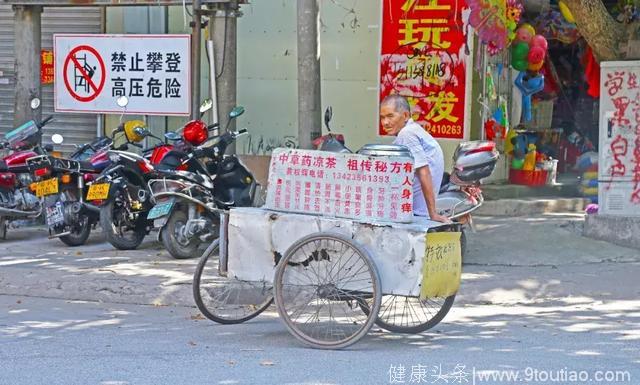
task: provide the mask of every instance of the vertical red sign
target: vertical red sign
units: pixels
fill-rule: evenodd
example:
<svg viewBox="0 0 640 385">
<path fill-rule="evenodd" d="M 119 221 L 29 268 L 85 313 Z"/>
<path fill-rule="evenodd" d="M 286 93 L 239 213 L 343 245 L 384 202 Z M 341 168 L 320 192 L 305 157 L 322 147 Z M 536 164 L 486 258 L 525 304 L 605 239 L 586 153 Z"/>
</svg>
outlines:
<svg viewBox="0 0 640 385">
<path fill-rule="evenodd" d="M 428 129 L 434 137 L 460 139 L 464 136 L 466 73 L 467 59 L 470 53 L 466 40 L 473 38 L 466 35 L 462 13 L 466 6 L 465 0 L 384 0 L 383 5 L 383 19 L 380 67 L 380 100 L 391 94 L 399 94 L 407 97 L 412 105 L 414 120 Z M 379 135 L 387 135 L 383 127 L 379 126 Z"/>
<path fill-rule="evenodd" d="M 54 69 L 53 50 L 41 50 L 41 84 L 52 84 L 54 80 Z"/>
</svg>

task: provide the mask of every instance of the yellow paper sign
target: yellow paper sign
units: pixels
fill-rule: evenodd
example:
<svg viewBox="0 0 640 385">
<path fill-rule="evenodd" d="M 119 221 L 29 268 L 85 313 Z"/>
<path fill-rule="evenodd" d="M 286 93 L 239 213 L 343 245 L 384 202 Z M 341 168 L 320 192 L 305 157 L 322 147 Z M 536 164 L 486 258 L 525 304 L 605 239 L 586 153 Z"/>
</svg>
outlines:
<svg viewBox="0 0 640 385">
<path fill-rule="evenodd" d="M 461 232 L 438 232 L 426 234 L 426 247 L 422 273 L 422 280 L 420 296 L 421 300 L 437 297 L 447 297 L 454 294 L 458 291 L 460 285 L 461 271 L 461 245 L 460 240 L 461 236 Z"/>
</svg>

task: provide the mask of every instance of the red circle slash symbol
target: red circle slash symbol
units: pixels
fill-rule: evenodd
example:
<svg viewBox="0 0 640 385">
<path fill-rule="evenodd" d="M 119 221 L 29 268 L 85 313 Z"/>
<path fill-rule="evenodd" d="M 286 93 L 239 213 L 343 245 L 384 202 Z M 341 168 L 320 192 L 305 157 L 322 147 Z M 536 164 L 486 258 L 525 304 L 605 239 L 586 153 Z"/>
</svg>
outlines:
<svg viewBox="0 0 640 385">
<path fill-rule="evenodd" d="M 65 60 L 63 74 L 65 85 L 71 96 L 75 99 L 81 102 L 89 102 L 97 98 L 104 86 L 106 75 L 105 65 L 103 60 L 99 54 L 93 47 L 86 45 L 80 45 L 72 50 L 67 56 Z M 87 52 L 92 54 L 100 67 L 100 81 L 97 86 L 93 76 L 97 73 L 97 67 L 91 65 L 87 59 Z M 73 63 L 73 87 L 69 80 L 69 64 Z M 81 90 L 89 95 L 82 96 L 77 92 Z M 76 54 L 82 51 L 86 51 L 84 56 L 78 55 L 78 58 Z"/>
</svg>

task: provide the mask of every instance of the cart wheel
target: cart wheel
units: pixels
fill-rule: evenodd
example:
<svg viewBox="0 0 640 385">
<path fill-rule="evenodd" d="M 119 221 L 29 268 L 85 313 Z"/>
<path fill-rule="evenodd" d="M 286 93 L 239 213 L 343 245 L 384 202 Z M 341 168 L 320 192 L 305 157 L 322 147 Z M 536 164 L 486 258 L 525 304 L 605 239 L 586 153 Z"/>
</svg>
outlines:
<svg viewBox="0 0 640 385">
<path fill-rule="evenodd" d="M 245 322 L 255 317 L 268 308 L 273 302 L 272 288 L 263 283 L 242 281 L 232 278 L 220 276 L 218 271 L 219 257 L 219 240 L 215 240 L 206 250 L 202 256 L 195 271 L 193 285 L 194 298 L 198 308 L 206 317 L 215 322 L 223 324 L 233 324 Z"/>
<path fill-rule="evenodd" d="M 338 349 L 346 347 L 356 342 L 366 334 L 372 326 L 380 308 L 381 297 L 380 282 L 377 270 L 368 252 L 350 239 L 341 235 L 325 233 L 317 233 L 301 239 L 292 245 L 278 264 L 274 280 L 276 304 L 279 313 L 291 333 L 298 339 L 314 348 L 327 349 Z M 369 303 L 371 312 L 364 314 L 359 310 L 362 303 Z"/>
<path fill-rule="evenodd" d="M 416 297 L 411 297 L 395 295 L 386 295 L 382 297 L 381 306 L 376 323 L 379 326 L 389 331 L 399 333 L 417 334 L 427 330 L 437 325 L 445 317 L 452 306 L 455 298 L 455 294 L 445 298 L 428 298 L 423 301 Z M 367 304 L 363 304 L 362 309 L 366 315 L 369 313 L 370 300 Z"/>
</svg>

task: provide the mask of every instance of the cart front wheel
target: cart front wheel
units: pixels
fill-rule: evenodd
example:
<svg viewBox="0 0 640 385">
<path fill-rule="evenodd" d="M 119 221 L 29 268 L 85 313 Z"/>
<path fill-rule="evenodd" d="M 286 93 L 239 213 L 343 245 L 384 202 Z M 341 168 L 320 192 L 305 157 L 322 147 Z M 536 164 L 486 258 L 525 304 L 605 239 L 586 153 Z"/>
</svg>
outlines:
<svg viewBox="0 0 640 385">
<path fill-rule="evenodd" d="M 377 270 L 368 252 L 352 240 L 341 235 L 325 233 L 316 233 L 301 239 L 292 245 L 278 264 L 274 281 L 276 306 L 289 331 L 300 341 L 315 348 L 326 349 L 338 349 L 346 347 L 356 342 L 366 334 L 372 326 L 380 309 L 381 297 L 380 281 Z M 360 306 L 364 303 L 368 303 L 371 310 L 367 315 L 360 311 Z"/>
<path fill-rule="evenodd" d="M 206 250 L 199 261 L 194 277 L 193 286 L 194 299 L 198 308 L 206 317 L 215 322 L 223 324 L 235 324 L 247 321 L 257 316 L 269 307 L 273 302 L 272 288 L 263 283 L 241 281 L 234 278 L 221 276 L 218 271 L 219 261 L 219 241 L 215 240 Z"/>
</svg>

